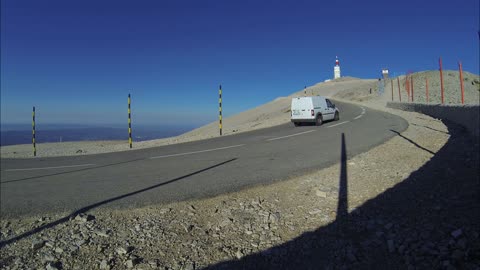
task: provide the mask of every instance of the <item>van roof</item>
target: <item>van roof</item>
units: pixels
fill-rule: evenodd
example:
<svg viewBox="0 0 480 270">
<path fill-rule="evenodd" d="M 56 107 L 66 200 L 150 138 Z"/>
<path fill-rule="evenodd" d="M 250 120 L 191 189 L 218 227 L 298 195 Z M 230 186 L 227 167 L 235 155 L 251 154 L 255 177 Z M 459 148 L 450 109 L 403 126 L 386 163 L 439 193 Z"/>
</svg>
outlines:
<svg viewBox="0 0 480 270">
<path fill-rule="evenodd" d="M 316 96 L 310 96 L 296 97 L 292 97 L 295 98 L 299 99 L 302 98 L 309 98 L 316 97 L 327 98 L 319 95 Z"/>
</svg>

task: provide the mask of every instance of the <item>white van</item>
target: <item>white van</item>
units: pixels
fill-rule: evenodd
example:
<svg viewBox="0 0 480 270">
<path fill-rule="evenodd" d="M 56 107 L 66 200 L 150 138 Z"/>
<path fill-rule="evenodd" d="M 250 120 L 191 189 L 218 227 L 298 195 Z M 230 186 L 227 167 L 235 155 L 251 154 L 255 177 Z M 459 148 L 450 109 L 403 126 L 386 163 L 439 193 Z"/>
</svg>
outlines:
<svg viewBox="0 0 480 270">
<path fill-rule="evenodd" d="M 303 123 L 307 122 L 314 123 L 319 127 L 324 121 L 331 120 L 339 121 L 339 111 L 333 103 L 328 99 L 324 97 L 320 96 L 314 96 L 310 97 L 298 97 L 292 98 L 291 107 L 291 121 L 297 126 Z"/>
</svg>

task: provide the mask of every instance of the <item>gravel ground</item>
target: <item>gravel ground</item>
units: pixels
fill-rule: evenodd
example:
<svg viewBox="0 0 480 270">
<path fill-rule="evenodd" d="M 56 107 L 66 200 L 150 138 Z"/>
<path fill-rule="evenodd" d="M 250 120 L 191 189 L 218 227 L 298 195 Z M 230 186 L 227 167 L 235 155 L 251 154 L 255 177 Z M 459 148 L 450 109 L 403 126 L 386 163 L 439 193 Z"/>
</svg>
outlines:
<svg viewBox="0 0 480 270">
<path fill-rule="evenodd" d="M 383 144 L 355 157 L 350 157 L 339 141 L 339 151 L 345 153 L 337 165 L 288 180 L 203 200 L 189 201 L 130 210 L 111 210 L 106 206 L 87 213 L 60 213 L 50 216 L 25 217 L 21 219 L 1 219 L 0 226 L 2 246 L 0 250 L 0 269 L 199 269 L 203 268 L 226 269 L 480 269 L 479 143 L 460 127 L 421 114 L 384 108 L 382 98 L 367 98 L 365 105 L 398 114 L 411 124 L 407 130 Z"/>
</svg>

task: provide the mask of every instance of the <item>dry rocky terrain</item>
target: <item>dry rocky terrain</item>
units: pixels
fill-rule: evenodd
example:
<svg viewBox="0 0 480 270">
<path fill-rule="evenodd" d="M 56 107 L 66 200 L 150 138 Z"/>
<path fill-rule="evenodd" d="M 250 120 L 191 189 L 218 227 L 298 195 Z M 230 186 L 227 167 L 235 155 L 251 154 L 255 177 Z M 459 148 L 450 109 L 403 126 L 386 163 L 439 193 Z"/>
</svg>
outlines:
<svg viewBox="0 0 480 270">
<path fill-rule="evenodd" d="M 385 108 L 384 104 L 391 96 L 377 96 L 377 80 L 348 79 L 318 84 L 307 89 L 314 93 L 359 102 L 364 105 L 399 115 L 409 122 L 408 129 L 385 143 L 352 158 L 339 140 L 339 149 L 343 154 L 338 164 L 321 170 L 266 186 L 260 186 L 237 192 L 206 199 L 124 210 L 112 210 L 107 206 L 85 213 L 54 213 L 50 215 L 1 220 L 0 227 L 2 246 L 0 250 L 0 268 L 5 269 L 235 269 L 480 269 L 480 252 L 479 149 L 478 138 L 472 138 L 462 127 L 420 114 Z M 228 133 L 238 132 L 288 121 L 289 96 L 231 118 Z M 205 126 L 204 133 L 199 129 L 174 140 L 178 141 L 213 136 Z"/>
</svg>

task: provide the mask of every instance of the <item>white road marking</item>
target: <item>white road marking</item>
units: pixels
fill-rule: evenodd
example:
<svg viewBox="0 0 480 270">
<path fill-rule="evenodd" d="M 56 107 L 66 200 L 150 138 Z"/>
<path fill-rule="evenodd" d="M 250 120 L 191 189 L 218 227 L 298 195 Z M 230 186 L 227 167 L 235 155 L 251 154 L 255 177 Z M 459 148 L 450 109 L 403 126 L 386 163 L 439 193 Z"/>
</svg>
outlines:
<svg viewBox="0 0 480 270">
<path fill-rule="evenodd" d="M 340 122 L 340 123 L 328 126 L 327 128 L 329 128 L 337 126 L 350 122 L 351 121 L 343 121 L 345 122 Z"/>
<path fill-rule="evenodd" d="M 148 159 L 155 159 L 171 157 L 181 156 L 194 154 L 208 152 L 221 150 L 239 147 L 246 145 L 244 144 L 238 144 L 240 145 L 236 145 L 230 146 L 217 148 L 211 149 L 202 150 L 198 151 L 189 152 L 174 154 L 166 155 L 151 157 Z"/>
<path fill-rule="evenodd" d="M 272 138 L 271 138 L 266 141 L 270 141 L 286 138 L 296 136 L 312 132 L 316 131 L 314 130 L 310 130 L 308 131 L 302 132 L 290 135 L 280 137 Z"/>
<path fill-rule="evenodd" d="M 361 107 L 362 111 L 361 115 L 362 113 L 362 115 L 365 114 L 365 108 L 363 107 Z"/>
<path fill-rule="evenodd" d="M 14 169 L 8 169 L 4 171 L 23 171 L 40 170 L 58 169 L 67 168 L 83 167 L 90 166 L 95 166 L 95 164 L 81 164 L 79 165 L 68 165 L 64 166 L 46 167 L 32 168 Z"/>
<path fill-rule="evenodd" d="M 355 120 L 360 118 L 364 115 L 362 114 L 354 118 Z"/>
</svg>

